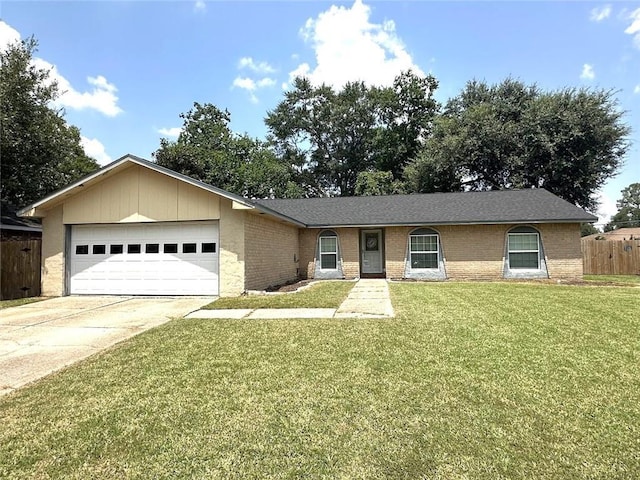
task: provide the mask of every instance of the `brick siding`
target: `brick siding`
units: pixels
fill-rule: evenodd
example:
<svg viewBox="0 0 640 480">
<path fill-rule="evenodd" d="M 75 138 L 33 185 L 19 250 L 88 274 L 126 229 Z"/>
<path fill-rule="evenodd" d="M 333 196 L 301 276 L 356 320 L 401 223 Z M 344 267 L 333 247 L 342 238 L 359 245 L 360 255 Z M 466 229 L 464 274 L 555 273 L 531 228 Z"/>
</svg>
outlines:
<svg viewBox="0 0 640 480">
<path fill-rule="evenodd" d="M 299 257 L 298 227 L 279 222 L 266 217 L 252 214 L 247 214 L 245 218 L 245 289 L 250 290 L 261 290 L 271 286 L 280 285 L 298 278 L 298 270 L 300 266 Z"/>
<path fill-rule="evenodd" d="M 42 245 L 41 280 L 41 294 L 44 296 L 62 296 L 65 292 L 65 261 L 64 257 L 65 241 L 65 226 L 62 221 L 63 215 L 63 206 L 59 205 L 48 212 L 47 216 L 42 219 L 43 230 Z"/>
<path fill-rule="evenodd" d="M 321 229 L 311 228 L 309 229 L 300 229 L 299 234 L 300 256 L 300 273 L 303 278 L 314 278 L 318 239 L 319 234 L 325 230 L 331 230 L 335 232 L 338 237 L 340 261 L 342 262 L 342 266 L 344 278 L 351 279 L 360 276 L 359 255 L 359 229 L 354 228 Z"/>
<path fill-rule="evenodd" d="M 547 260 L 547 266 L 550 278 L 565 279 L 574 279 L 581 280 L 583 275 L 583 264 L 581 247 L 580 224 L 545 224 L 537 226 L 541 234 Z"/>
<path fill-rule="evenodd" d="M 494 280 L 503 278 L 503 270 L 507 232 L 518 224 L 497 225 L 468 225 L 426 226 L 439 232 L 447 278 L 463 280 Z M 550 278 L 561 279 L 580 279 L 583 273 L 579 224 L 542 224 L 532 226 L 540 232 Z M 384 227 L 386 278 L 403 278 L 405 273 L 405 263 L 407 259 L 408 236 L 411 231 L 422 226 L 410 227 Z M 334 230 L 339 236 L 345 277 L 349 278 L 359 276 L 359 228 L 339 228 Z M 317 238 L 322 229 L 301 229 L 299 233 L 302 271 L 309 278 L 313 278 Z"/>
</svg>

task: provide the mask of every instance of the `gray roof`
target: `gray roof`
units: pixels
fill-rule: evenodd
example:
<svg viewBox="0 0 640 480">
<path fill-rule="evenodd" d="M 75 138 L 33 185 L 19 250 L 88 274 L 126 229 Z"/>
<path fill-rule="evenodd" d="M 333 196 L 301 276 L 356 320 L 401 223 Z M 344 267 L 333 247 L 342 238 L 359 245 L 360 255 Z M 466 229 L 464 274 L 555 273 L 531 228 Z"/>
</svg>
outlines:
<svg viewBox="0 0 640 480">
<path fill-rule="evenodd" d="M 42 227 L 40 221 L 35 219 L 31 219 L 19 218 L 16 214 L 16 209 L 11 207 L 3 207 L 0 216 L 0 230 L 26 231 L 29 232 L 42 232 Z"/>
<path fill-rule="evenodd" d="M 367 226 L 384 225 L 424 225 L 465 224 L 594 222 L 598 218 L 543 189 L 527 189 L 480 192 L 464 192 L 379 196 L 254 200 L 256 205 L 278 213 L 311 227 Z"/>
</svg>

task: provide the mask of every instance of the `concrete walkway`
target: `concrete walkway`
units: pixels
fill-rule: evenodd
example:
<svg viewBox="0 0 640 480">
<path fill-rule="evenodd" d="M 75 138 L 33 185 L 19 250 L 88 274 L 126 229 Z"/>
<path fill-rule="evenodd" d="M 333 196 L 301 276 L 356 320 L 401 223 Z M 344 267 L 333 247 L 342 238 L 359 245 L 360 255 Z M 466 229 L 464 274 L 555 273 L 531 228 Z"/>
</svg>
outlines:
<svg viewBox="0 0 640 480">
<path fill-rule="evenodd" d="M 335 316 L 337 318 L 348 318 L 352 317 L 363 318 L 388 317 L 393 317 L 394 313 L 389 294 L 388 284 L 385 279 L 361 279 L 356 284 L 347 297 L 337 310 Z"/>
<path fill-rule="evenodd" d="M 361 279 L 354 286 L 345 300 L 337 309 L 327 308 L 302 308 L 280 309 L 233 309 L 199 310 L 186 316 L 186 318 L 217 319 L 227 319 L 231 318 L 238 319 L 273 319 L 296 318 L 387 318 L 395 316 L 390 299 L 387 281 L 383 279 Z"/>
<path fill-rule="evenodd" d="M 213 301 L 215 297 L 157 297 L 93 296 L 66 296 L 0 310 L 0 395 L 5 394 L 133 336 L 175 318 L 179 318 Z"/>
</svg>

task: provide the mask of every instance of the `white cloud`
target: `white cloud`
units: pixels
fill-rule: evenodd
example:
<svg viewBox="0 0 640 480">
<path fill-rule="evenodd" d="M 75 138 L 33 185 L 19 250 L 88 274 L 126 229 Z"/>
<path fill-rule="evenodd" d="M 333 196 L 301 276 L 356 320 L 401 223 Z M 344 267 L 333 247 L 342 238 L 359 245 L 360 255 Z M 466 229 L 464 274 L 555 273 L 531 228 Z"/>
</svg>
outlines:
<svg viewBox="0 0 640 480">
<path fill-rule="evenodd" d="M 599 22 L 609 17 L 611 13 L 612 9 L 611 10 L 611 5 L 605 5 L 599 8 L 597 7 L 592 9 L 590 15 L 590 20 L 595 22 Z"/>
<path fill-rule="evenodd" d="M 640 94 L 640 84 L 637 84 L 634 88 L 633 93 L 636 94 Z"/>
<path fill-rule="evenodd" d="M 591 80 L 595 79 L 595 72 L 593 66 L 589 64 L 584 64 L 582 70 L 580 77 L 581 79 L 586 80 Z"/>
<path fill-rule="evenodd" d="M 243 57 L 239 60 L 238 67 L 240 69 L 247 68 L 257 73 L 267 74 L 275 72 L 275 68 L 271 66 L 268 62 L 263 61 L 259 62 L 255 62 L 252 57 Z"/>
<path fill-rule="evenodd" d="M 9 25 L 4 22 L 5 21 L 0 20 L 0 49 L 4 49 L 8 45 L 15 42 L 20 40 L 20 36 L 19 32 Z"/>
<path fill-rule="evenodd" d="M 262 88 L 269 87 L 275 85 L 276 81 L 274 79 L 267 77 L 260 79 L 256 84 L 257 88 Z"/>
<path fill-rule="evenodd" d="M 67 79 L 61 75 L 56 66 L 41 58 L 34 57 L 31 62 L 35 67 L 49 72 L 49 81 L 57 81 L 60 95 L 54 104 L 60 107 L 65 107 L 77 110 L 92 109 L 111 117 L 116 116 L 124 111 L 118 106 L 117 88 L 103 76 L 87 77 L 87 81 L 93 88 L 89 91 L 81 92 L 75 89 Z M 4 48 L 7 44 L 19 39 L 21 34 L 0 19 L 0 48 Z"/>
<path fill-rule="evenodd" d="M 598 217 L 598 225 L 602 227 L 610 221 L 611 217 L 615 215 L 618 211 L 616 201 L 612 199 L 603 192 L 599 192 L 597 199 L 599 203 L 599 207 L 596 213 Z"/>
<path fill-rule="evenodd" d="M 92 139 L 82 136 L 81 137 L 81 145 L 87 155 L 93 158 L 102 166 L 106 165 L 112 161 L 112 158 L 106 153 L 104 145 L 97 139 Z"/>
<path fill-rule="evenodd" d="M 259 89 L 275 86 L 273 85 L 277 84 L 275 80 L 269 77 L 265 77 L 257 80 L 247 77 L 236 77 L 233 82 L 232 87 L 246 90 L 250 95 L 250 99 L 252 103 L 258 103 L 259 100 L 255 92 Z"/>
<path fill-rule="evenodd" d="M 290 81 L 297 76 L 307 76 L 314 85 L 324 83 L 340 88 L 347 82 L 360 80 L 372 85 L 390 85 L 398 74 L 409 69 L 420 75 L 425 74 L 413 61 L 403 42 L 396 33 L 395 23 L 391 20 L 385 20 L 382 24 L 370 23 L 371 9 L 360 0 L 356 0 L 351 8 L 332 6 L 316 18 L 309 18 L 299 32 L 305 42 L 311 45 L 315 53 L 316 66 L 312 68 L 308 63 L 302 63 L 288 74 Z"/>
<path fill-rule="evenodd" d="M 204 0 L 196 0 L 195 4 L 194 5 L 194 10 L 197 12 L 202 12 L 206 11 L 206 4 Z"/>
<path fill-rule="evenodd" d="M 632 23 L 626 28 L 624 32 L 633 36 L 633 42 L 636 48 L 640 49 L 640 7 L 631 13 L 628 18 Z"/>
<path fill-rule="evenodd" d="M 250 91 L 254 91 L 256 88 L 256 84 L 254 80 L 250 78 L 246 77 L 236 77 L 233 82 L 233 86 L 236 87 Z"/>
<path fill-rule="evenodd" d="M 169 128 L 161 128 L 156 131 L 159 133 L 167 137 L 173 138 L 177 138 L 180 134 L 182 130 L 182 127 L 173 127 Z"/>
</svg>

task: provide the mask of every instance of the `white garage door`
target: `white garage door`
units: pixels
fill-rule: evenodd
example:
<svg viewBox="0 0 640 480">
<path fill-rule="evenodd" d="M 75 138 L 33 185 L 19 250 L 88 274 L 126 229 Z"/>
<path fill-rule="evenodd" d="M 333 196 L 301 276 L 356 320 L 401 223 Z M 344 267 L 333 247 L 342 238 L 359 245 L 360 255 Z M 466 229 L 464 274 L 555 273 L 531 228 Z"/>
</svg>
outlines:
<svg viewBox="0 0 640 480">
<path fill-rule="evenodd" d="M 124 294 L 147 295 L 218 295 L 219 251 L 219 235 L 218 222 L 178 222 L 172 223 L 129 224 L 123 225 L 72 225 L 71 234 L 70 265 L 70 294 Z"/>
</svg>

